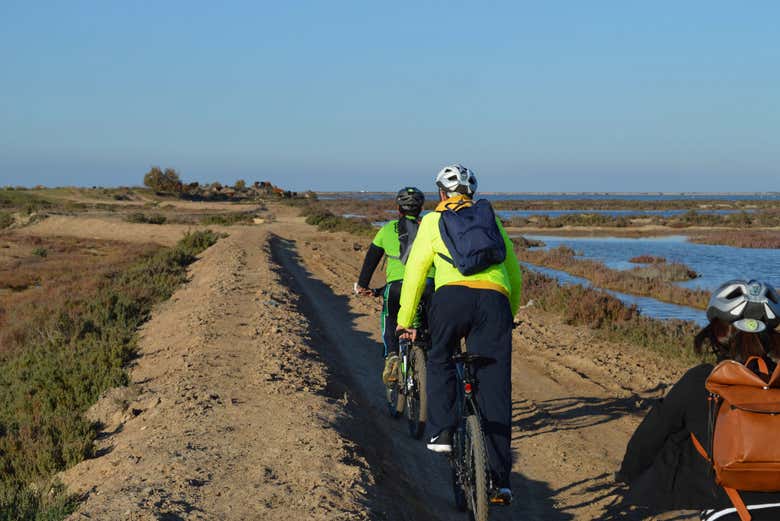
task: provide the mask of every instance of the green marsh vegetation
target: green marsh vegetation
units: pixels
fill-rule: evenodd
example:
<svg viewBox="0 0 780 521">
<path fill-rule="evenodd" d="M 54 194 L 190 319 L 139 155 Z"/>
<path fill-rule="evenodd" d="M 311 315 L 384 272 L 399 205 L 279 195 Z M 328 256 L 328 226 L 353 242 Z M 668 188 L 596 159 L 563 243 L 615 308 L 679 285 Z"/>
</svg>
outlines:
<svg viewBox="0 0 780 521">
<path fill-rule="evenodd" d="M 701 362 L 703 358 L 695 354 L 692 348 L 693 339 L 699 328 L 695 323 L 681 320 L 659 320 L 641 315 L 636 306 L 628 306 L 615 297 L 603 291 L 578 285 L 561 285 L 554 278 L 523 268 L 523 289 L 522 296 L 524 301 L 533 300 L 535 306 L 542 310 L 558 314 L 566 324 L 587 327 L 604 339 L 658 352 L 666 356 L 671 356 L 682 364 L 692 364 Z"/>
<path fill-rule="evenodd" d="M 196 259 L 196 255 L 215 243 L 219 236 L 208 230 L 186 234 L 173 248 L 145 247 L 102 241 L 39 239 L 37 246 L 48 250 L 48 256 L 20 260 L 11 255 L 4 257 L 0 273 L 0 286 L 11 290 L 0 294 L 0 321 L 2 328 L 0 359 L 0 520 L 61 520 L 76 504 L 52 479 L 54 474 L 93 455 L 93 442 L 100 427 L 85 420 L 82 415 L 104 390 L 129 383 L 125 365 L 137 354 L 137 327 L 147 320 L 153 306 L 169 297 L 186 278 L 186 267 Z M 27 249 L 28 244 L 14 244 L 15 239 L 7 238 L 9 251 Z"/>
</svg>

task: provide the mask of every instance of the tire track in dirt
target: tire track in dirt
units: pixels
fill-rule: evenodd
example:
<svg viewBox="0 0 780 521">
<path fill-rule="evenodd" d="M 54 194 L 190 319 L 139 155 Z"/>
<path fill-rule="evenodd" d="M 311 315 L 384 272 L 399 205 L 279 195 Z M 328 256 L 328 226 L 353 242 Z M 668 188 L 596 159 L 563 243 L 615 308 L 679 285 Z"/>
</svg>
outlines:
<svg viewBox="0 0 780 521">
<path fill-rule="evenodd" d="M 350 438 L 361 446 L 378 478 L 377 486 L 385 489 L 395 499 L 398 510 L 389 520 L 448 520 L 460 515 L 455 510 L 449 495 L 449 470 L 445 458 L 430 454 L 421 442 L 413 440 L 407 434 L 404 419 L 390 419 L 385 406 L 383 388 L 379 375 L 383 359 L 367 350 L 375 343 L 365 334 L 352 328 L 352 315 L 345 300 L 333 294 L 328 286 L 311 276 L 300 263 L 293 241 L 273 236 L 270 243 L 274 259 L 284 270 L 290 287 L 302 296 L 302 308 L 317 329 L 318 351 L 331 369 L 335 387 L 349 397 L 355 409 L 354 415 L 358 420 L 349 434 Z"/>
</svg>

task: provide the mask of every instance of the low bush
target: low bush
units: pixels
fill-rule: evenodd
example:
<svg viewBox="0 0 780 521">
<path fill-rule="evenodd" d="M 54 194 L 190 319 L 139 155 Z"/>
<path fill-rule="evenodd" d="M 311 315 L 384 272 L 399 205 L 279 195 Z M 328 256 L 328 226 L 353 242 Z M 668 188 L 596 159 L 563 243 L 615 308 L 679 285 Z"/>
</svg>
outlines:
<svg viewBox="0 0 780 521">
<path fill-rule="evenodd" d="M 362 218 L 351 218 L 334 215 L 331 211 L 322 208 L 315 204 L 310 204 L 303 207 L 302 213 L 306 218 L 306 223 L 315 226 L 320 230 L 329 232 L 342 231 L 357 235 L 368 236 L 373 235 L 376 231 L 376 229 L 369 220 Z"/>
<path fill-rule="evenodd" d="M 742 230 L 738 231 L 722 231 L 715 233 L 702 234 L 691 237 L 691 241 L 704 244 L 723 245 L 742 248 L 757 248 L 776 249 L 780 248 L 780 231 L 768 230 Z"/>
<path fill-rule="evenodd" d="M 48 253 L 47 249 L 42 247 L 38 247 L 34 249 L 33 248 L 32 255 L 34 255 L 43 258 L 47 257 Z"/>
<path fill-rule="evenodd" d="M 0 519 L 59 519 L 71 509 L 73 503 L 60 488 L 57 496 L 48 494 L 50 480 L 54 474 L 91 456 L 98 426 L 85 420 L 83 414 L 105 389 L 128 383 L 125 365 L 136 355 L 137 329 L 148 317 L 153 305 L 168 298 L 186 278 L 186 269 L 199 252 L 216 242 L 218 236 L 209 230 L 188 234 L 173 248 L 160 250 L 128 268 L 105 279 L 91 295 L 60 303 L 59 310 L 48 309 L 28 318 L 28 326 L 34 333 L 26 335 L 24 346 L 7 354 L 0 362 L 0 470 Z"/>
<path fill-rule="evenodd" d="M 699 328 L 695 323 L 678 320 L 658 320 L 641 315 L 635 306 L 627 306 L 618 299 L 603 291 L 576 285 L 560 285 L 554 278 L 523 268 L 523 301 L 533 300 L 539 309 L 562 315 L 564 322 L 572 325 L 587 326 L 606 339 L 630 344 L 640 348 L 652 349 L 665 355 L 671 355 L 690 364 L 703 360 L 692 351 L 692 340 Z"/>
<path fill-rule="evenodd" d="M 628 262 L 635 263 L 651 264 L 658 263 L 666 263 L 666 258 L 662 257 L 650 255 L 644 254 L 646 255 L 641 255 L 633 257 Z"/>
<path fill-rule="evenodd" d="M 10 212 L 6 212 L 0 211 L 0 229 L 7 228 L 14 224 L 15 220 L 13 216 Z"/>
<path fill-rule="evenodd" d="M 224 213 L 222 214 L 216 214 L 204 216 L 200 221 L 203 225 L 214 225 L 229 226 L 239 224 L 251 224 L 255 215 L 252 213 Z"/>
<path fill-rule="evenodd" d="M 681 263 L 656 263 L 646 266 L 641 266 L 625 272 L 635 277 L 666 282 L 677 282 L 690 280 L 698 277 L 699 274 L 687 266 Z"/>
<path fill-rule="evenodd" d="M 22 189 L 11 190 L 7 189 L 0 190 L 0 208 L 12 209 L 29 214 L 51 208 L 55 205 L 50 201 L 37 194 L 32 193 L 22 188 Z"/>
<path fill-rule="evenodd" d="M 519 236 L 517 237 L 512 237 L 511 240 L 515 247 L 521 249 L 526 249 L 534 247 L 544 247 L 545 243 L 542 241 L 533 239 L 529 239 L 523 236 Z"/>
<path fill-rule="evenodd" d="M 165 223 L 167 219 L 164 215 L 158 214 L 152 214 L 148 216 L 146 214 L 139 212 L 128 214 L 125 218 L 126 221 L 132 223 L 161 225 Z"/>
</svg>

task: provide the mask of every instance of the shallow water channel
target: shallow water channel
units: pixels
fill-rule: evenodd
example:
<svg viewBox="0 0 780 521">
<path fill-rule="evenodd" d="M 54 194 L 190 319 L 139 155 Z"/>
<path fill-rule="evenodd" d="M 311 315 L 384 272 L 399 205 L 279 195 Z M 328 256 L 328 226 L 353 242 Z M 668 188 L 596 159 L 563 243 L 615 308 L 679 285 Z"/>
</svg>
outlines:
<svg viewBox="0 0 780 521">
<path fill-rule="evenodd" d="M 736 278 L 761 279 L 780 288 L 780 249 L 755 249 L 690 243 L 685 236 L 672 236 L 645 238 L 595 237 L 566 237 L 543 235 L 527 235 L 528 238 L 540 240 L 546 244 L 545 248 L 553 248 L 563 245 L 570 247 L 582 258 L 600 261 L 612 269 L 626 270 L 638 265 L 628 261 L 633 257 L 646 254 L 666 258 L 668 262 L 682 262 L 700 274 L 699 278 L 677 284 L 685 287 L 700 288 L 710 291 L 725 281 Z M 626 303 L 636 304 L 644 314 L 657 318 L 679 318 L 701 322 L 705 318 L 701 310 L 665 303 L 651 298 L 635 296 L 609 291 Z M 591 285 L 587 280 L 556 270 L 529 265 L 528 267 L 552 276 L 564 283 Z"/>
<path fill-rule="evenodd" d="M 626 304 L 637 306 L 643 315 L 659 319 L 676 319 L 693 321 L 701 325 L 706 324 L 706 317 L 703 311 L 694 308 L 663 302 L 653 298 L 637 296 L 606 289 L 598 288 L 614 296 Z M 572 275 L 562 271 L 525 262 L 520 262 L 526 268 L 554 278 L 561 284 L 581 285 L 587 287 L 594 287 L 589 280 Z"/>
<path fill-rule="evenodd" d="M 614 210 L 592 209 L 584 209 L 582 210 L 497 210 L 496 213 L 502 218 L 507 219 L 514 217 L 528 217 L 545 215 L 552 218 L 568 215 L 573 215 L 594 214 L 615 217 L 649 217 L 653 216 L 666 217 L 679 216 L 688 212 L 689 210 L 676 209 L 662 210 Z M 728 209 L 696 209 L 696 214 L 704 214 L 727 215 L 741 212 L 754 213 L 753 209 L 742 210 Z"/>
</svg>

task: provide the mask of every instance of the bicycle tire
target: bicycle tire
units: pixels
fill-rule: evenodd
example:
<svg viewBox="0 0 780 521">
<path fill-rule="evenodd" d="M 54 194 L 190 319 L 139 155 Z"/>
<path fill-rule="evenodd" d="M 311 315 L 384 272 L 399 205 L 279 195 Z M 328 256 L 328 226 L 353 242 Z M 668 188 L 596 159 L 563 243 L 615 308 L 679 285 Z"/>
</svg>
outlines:
<svg viewBox="0 0 780 521">
<path fill-rule="evenodd" d="M 411 372 L 412 384 L 411 389 L 407 385 L 406 404 L 406 408 L 409 432 L 410 436 L 415 439 L 420 439 L 424 433 L 427 416 L 427 370 L 425 352 L 418 346 L 414 346 L 411 351 Z"/>
<path fill-rule="evenodd" d="M 463 464 L 465 450 L 464 449 L 462 430 L 458 429 L 453 435 L 453 451 L 450 458 L 451 474 L 451 479 L 452 489 L 456 507 L 460 511 L 465 513 L 468 509 L 468 504 L 465 492 L 460 480 Z"/>
<path fill-rule="evenodd" d="M 484 438 L 477 415 L 471 415 L 466 418 L 466 426 L 468 445 L 466 449 L 467 469 L 472 479 L 471 488 L 468 492 L 468 499 L 472 517 L 476 521 L 488 521 L 489 517 L 488 484 L 488 474 L 487 457 Z"/>
</svg>

